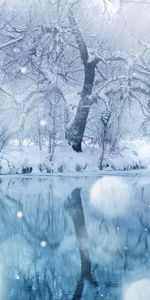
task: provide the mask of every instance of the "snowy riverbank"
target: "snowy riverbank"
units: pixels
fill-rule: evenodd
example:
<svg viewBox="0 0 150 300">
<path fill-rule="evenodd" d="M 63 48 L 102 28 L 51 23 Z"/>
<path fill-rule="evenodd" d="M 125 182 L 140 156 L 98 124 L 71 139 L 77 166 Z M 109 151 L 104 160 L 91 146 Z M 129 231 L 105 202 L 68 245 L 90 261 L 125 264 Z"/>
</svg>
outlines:
<svg viewBox="0 0 150 300">
<path fill-rule="evenodd" d="M 18 145 L 10 143 L 4 150 L 0 155 L 0 174 L 41 174 L 60 173 L 67 174 L 74 173 L 72 174 L 81 173 L 99 173 L 98 162 L 99 164 L 100 150 L 98 147 L 94 147 L 89 145 L 84 145 L 83 149 L 83 153 L 75 153 L 69 145 L 57 145 L 55 151 L 53 163 L 49 161 L 49 157 L 46 145 L 41 152 L 38 147 L 33 145 L 23 145 L 21 149 Z M 103 169 L 100 173 L 112 173 L 115 171 L 121 171 L 128 172 L 133 170 L 137 173 L 142 169 L 150 170 L 150 143 L 143 140 L 139 141 L 125 141 L 120 143 L 119 147 L 116 151 L 112 153 L 108 152 L 105 153 L 105 157 L 103 163 Z"/>
</svg>

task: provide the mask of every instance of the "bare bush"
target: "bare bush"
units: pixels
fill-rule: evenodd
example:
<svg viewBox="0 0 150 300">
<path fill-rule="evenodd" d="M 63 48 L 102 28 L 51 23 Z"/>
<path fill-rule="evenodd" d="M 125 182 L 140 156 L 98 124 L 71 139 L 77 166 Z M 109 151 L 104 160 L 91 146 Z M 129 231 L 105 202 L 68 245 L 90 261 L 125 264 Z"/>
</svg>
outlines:
<svg viewBox="0 0 150 300">
<path fill-rule="evenodd" d="M 3 126 L 0 127 L 0 151 L 1 153 L 4 148 L 5 148 L 9 141 L 11 133 L 10 132 L 7 127 L 3 125 Z"/>
</svg>

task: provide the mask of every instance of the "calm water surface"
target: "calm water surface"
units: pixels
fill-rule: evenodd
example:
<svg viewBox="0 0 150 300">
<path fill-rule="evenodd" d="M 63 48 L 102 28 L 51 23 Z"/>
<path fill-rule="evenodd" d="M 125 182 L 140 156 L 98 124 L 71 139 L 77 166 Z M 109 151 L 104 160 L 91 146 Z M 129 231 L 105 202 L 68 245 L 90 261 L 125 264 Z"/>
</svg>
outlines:
<svg viewBox="0 0 150 300">
<path fill-rule="evenodd" d="M 122 177 L 91 177 L 83 178 L 51 177 L 30 177 L 0 177 L 0 300 L 55 300 L 59 299 L 68 300 L 82 299 L 89 300 L 150 300 L 150 178 Z"/>
</svg>

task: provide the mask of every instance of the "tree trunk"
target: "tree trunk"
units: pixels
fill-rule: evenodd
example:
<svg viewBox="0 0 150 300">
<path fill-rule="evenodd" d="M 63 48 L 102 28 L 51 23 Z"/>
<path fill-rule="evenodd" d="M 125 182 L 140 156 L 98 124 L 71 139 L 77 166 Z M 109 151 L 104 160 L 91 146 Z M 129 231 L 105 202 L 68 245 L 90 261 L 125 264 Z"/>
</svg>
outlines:
<svg viewBox="0 0 150 300">
<path fill-rule="evenodd" d="M 68 141 L 68 143 L 72 145 L 73 150 L 77 152 L 82 152 L 81 145 L 83 138 L 86 125 L 89 112 L 92 102 L 88 96 L 90 96 L 91 95 L 94 82 L 95 74 L 95 69 L 96 65 L 94 61 L 93 61 L 89 63 L 86 63 L 84 68 L 85 72 L 85 76 L 84 83 L 81 95 L 81 97 L 74 120 L 70 127 L 71 128 L 67 128 L 65 136 Z"/>
<path fill-rule="evenodd" d="M 88 244 L 88 235 L 85 220 L 84 214 L 81 197 L 81 192 L 79 188 L 75 188 L 77 189 L 73 190 L 70 197 L 68 197 L 68 209 L 72 218 L 77 239 L 78 243 L 79 250 L 81 263 L 81 271 L 79 279 L 77 283 L 76 287 L 72 300 L 80 300 L 82 296 L 84 285 L 84 280 L 88 280 L 92 285 L 97 286 L 97 281 L 93 278 L 92 273 L 92 269 L 89 251 Z"/>
<path fill-rule="evenodd" d="M 65 134 L 66 139 L 67 139 L 69 144 L 71 144 L 73 149 L 77 152 L 82 152 L 81 146 L 87 121 L 88 116 L 90 108 L 92 104 L 92 101 L 91 101 L 89 96 L 91 95 L 95 77 L 95 69 L 97 65 L 102 59 L 102 58 L 96 56 L 93 60 L 89 62 L 89 56 L 87 46 L 82 35 L 82 34 L 74 17 L 73 12 L 71 7 L 69 7 L 68 10 L 68 17 L 70 25 L 78 47 L 82 63 L 84 66 L 84 82 L 80 100 L 74 120 L 69 129 L 68 127 Z"/>
</svg>

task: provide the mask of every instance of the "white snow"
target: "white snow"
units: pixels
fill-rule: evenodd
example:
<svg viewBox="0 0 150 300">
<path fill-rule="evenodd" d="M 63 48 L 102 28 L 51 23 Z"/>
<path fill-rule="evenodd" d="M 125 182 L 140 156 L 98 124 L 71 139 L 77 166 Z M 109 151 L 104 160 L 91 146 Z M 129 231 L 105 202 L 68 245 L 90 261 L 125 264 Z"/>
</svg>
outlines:
<svg viewBox="0 0 150 300">
<path fill-rule="evenodd" d="M 150 279 L 148 278 L 143 278 L 145 279 L 138 280 L 132 283 L 126 288 L 123 300 L 140 300 L 138 299 L 145 300 L 149 300 L 150 296 Z"/>
<path fill-rule="evenodd" d="M 27 73 L 27 69 L 24 65 L 24 67 L 21 67 L 20 70 L 22 74 L 26 74 Z"/>
<path fill-rule="evenodd" d="M 44 240 L 40 242 L 40 246 L 43 248 L 45 248 L 47 246 L 47 242 Z"/>
<path fill-rule="evenodd" d="M 105 176 L 98 180 L 97 181 L 93 186 L 91 190 L 91 203 L 93 207 L 97 210 L 102 212 L 105 215 L 114 216 L 116 217 L 125 214 L 129 207 L 132 194 L 132 190 L 129 184 L 124 179 L 117 177 L 113 177 L 112 176 L 111 181 L 109 176 Z M 118 226 L 116 230 L 119 230 Z"/>
<path fill-rule="evenodd" d="M 23 212 L 21 211 L 17 211 L 17 218 L 21 219 L 23 216 Z"/>
<path fill-rule="evenodd" d="M 42 151 L 39 150 L 39 147 L 27 140 L 24 140 L 21 148 L 16 139 L 10 141 L 9 145 L 0 153 L 0 174 L 21 174 L 23 168 L 32 167 L 31 174 L 50 174 L 50 172 L 67 174 L 72 172 L 78 174 L 84 173 L 99 172 L 99 167 L 98 167 L 100 155 L 100 150 L 98 146 L 93 147 L 93 145 L 88 143 L 87 142 L 83 144 L 83 153 L 76 153 L 67 143 L 63 144 L 59 140 L 56 146 L 54 154 L 54 158 L 52 162 L 49 161 L 48 146 L 43 146 Z M 102 173 L 111 173 L 114 171 L 128 171 L 135 170 L 135 172 L 140 172 L 142 168 L 146 169 L 148 171 L 150 168 L 150 142 L 145 140 L 125 140 L 120 143 L 118 149 L 115 151 L 113 153 L 107 150 L 103 162 L 104 167 Z"/>
<path fill-rule="evenodd" d="M 44 127 L 47 126 L 47 121 L 44 119 L 43 118 L 40 122 L 40 125 Z"/>
</svg>

